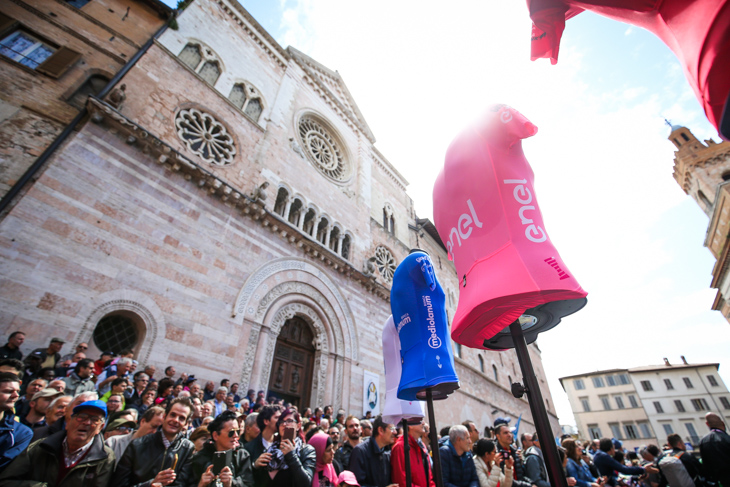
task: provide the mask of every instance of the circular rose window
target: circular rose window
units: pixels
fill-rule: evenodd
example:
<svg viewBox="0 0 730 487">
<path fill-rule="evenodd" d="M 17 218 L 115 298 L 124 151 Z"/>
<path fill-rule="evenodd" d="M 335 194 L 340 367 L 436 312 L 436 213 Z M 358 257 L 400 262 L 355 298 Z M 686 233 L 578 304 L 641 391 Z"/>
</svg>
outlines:
<svg viewBox="0 0 730 487">
<path fill-rule="evenodd" d="M 346 182 L 350 177 L 350 168 L 345 156 L 342 145 L 334 135 L 319 121 L 310 115 L 306 115 L 300 118 L 298 125 L 298 134 L 303 147 L 308 158 L 321 173 L 336 182 Z"/>
<path fill-rule="evenodd" d="M 196 109 L 192 108 L 181 110 L 177 115 L 175 121 L 178 136 L 183 140 L 190 151 L 198 155 L 205 161 L 212 164 L 221 165 L 231 164 L 236 153 L 233 139 L 224 126 L 209 114 Z"/>
</svg>

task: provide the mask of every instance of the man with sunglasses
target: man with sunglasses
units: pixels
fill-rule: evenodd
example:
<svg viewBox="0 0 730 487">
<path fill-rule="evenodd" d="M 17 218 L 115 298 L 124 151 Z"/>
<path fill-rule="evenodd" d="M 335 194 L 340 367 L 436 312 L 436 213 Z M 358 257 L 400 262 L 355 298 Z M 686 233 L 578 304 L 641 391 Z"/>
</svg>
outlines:
<svg viewBox="0 0 730 487">
<path fill-rule="evenodd" d="M 35 442 L 16 458 L 0 475 L 0 485 L 7 481 L 31 481 L 47 485 L 78 485 L 100 487 L 108 485 L 113 470 L 114 456 L 112 450 L 104 445 L 103 438 L 99 434 L 104 425 L 107 413 L 106 405 L 103 401 L 94 400 L 84 402 L 74 407 L 71 420 L 66 423 L 66 428 L 40 441 Z"/>
<path fill-rule="evenodd" d="M 250 454 L 239 444 L 240 431 L 235 412 L 225 411 L 208 424 L 208 430 L 211 434 L 211 440 L 204 445 L 201 451 L 193 457 L 192 466 L 192 479 L 198 482 L 198 487 L 205 487 L 209 485 L 215 485 L 215 479 L 219 480 L 224 487 L 239 486 L 254 486 L 254 481 Z M 219 464 L 214 460 L 216 453 L 226 457 L 226 465 L 219 472 L 215 472 L 215 466 Z"/>
</svg>

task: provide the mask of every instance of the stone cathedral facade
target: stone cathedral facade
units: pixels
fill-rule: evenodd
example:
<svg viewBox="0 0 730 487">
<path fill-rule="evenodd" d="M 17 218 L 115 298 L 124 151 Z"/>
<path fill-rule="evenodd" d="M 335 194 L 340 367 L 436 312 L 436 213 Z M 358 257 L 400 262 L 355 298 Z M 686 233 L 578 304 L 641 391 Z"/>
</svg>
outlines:
<svg viewBox="0 0 730 487">
<path fill-rule="evenodd" d="M 0 222 L 0 300 L 5 331 L 26 330 L 26 346 L 44 346 L 50 336 L 62 336 L 72 344 L 88 340 L 92 358 L 104 348 L 133 348 L 140 362 L 163 367 L 170 364 L 201 379 L 229 378 L 244 388 L 264 389 L 304 407 L 328 404 L 360 414 L 363 402 L 363 377 L 368 372 L 378 375 L 383 392 L 382 327 L 390 313 L 390 285 L 396 265 L 416 246 L 429 252 L 446 293 L 449 317 L 453 317 L 458 299 L 458 278 L 432 222 L 417 217 L 403 176 L 375 146 L 374 136 L 339 74 L 294 48 L 283 48 L 234 0 L 200 0 L 192 3 L 177 17 L 178 29 L 168 29 L 118 82 L 126 86 L 126 98 L 121 105 L 91 97 L 86 101 L 90 116 L 53 156 L 25 195 Z M 510 395 L 510 383 L 522 380 L 515 352 L 487 352 L 456 347 L 456 364 L 462 388 L 436 408 L 439 427 L 472 418 L 481 429 L 499 416 L 523 417 L 523 432 L 534 429 L 527 401 Z M 529 347 L 556 434 L 560 430 L 537 346 Z"/>
</svg>

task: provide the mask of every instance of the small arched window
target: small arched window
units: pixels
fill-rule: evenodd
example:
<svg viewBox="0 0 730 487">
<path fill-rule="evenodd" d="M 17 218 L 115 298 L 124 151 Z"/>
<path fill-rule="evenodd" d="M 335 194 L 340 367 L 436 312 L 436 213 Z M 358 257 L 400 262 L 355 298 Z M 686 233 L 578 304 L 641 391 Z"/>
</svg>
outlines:
<svg viewBox="0 0 730 487">
<path fill-rule="evenodd" d="M 193 44 L 187 44 L 183 49 L 178 57 L 183 63 L 192 69 L 196 71 L 202 60 L 202 55 L 200 50 L 200 46 Z"/>
<path fill-rule="evenodd" d="M 214 61 L 206 61 L 201 68 L 198 74 L 208 83 L 214 86 L 221 73 L 221 71 L 218 63 Z"/>
<path fill-rule="evenodd" d="M 342 257 L 349 260 L 350 257 L 351 239 L 350 235 L 345 234 L 344 238 L 343 239 L 341 249 L 341 253 Z"/>
<path fill-rule="evenodd" d="M 494 378 L 494 380 L 498 382 L 499 378 L 498 377 L 498 371 L 496 365 L 492 365 L 493 372 Z"/>
<path fill-rule="evenodd" d="M 135 314 L 128 312 L 114 312 L 103 317 L 97 324 L 92 335 L 95 346 L 100 350 L 108 350 L 118 353 L 124 350 L 137 350 L 144 339 L 144 325 L 141 319 Z"/>
<path fill-rule="evenodd" d="M 479 360 L 480 370 L 483 374 L 485 371 L 485 363 L 483 358 L 480 354 L 479 356 Z"/>
<path fill-rule="evenodd" d="M 201 78 L 212 86 L 216 83 L 222 71 L 221 64 L 216 54 L 209 48 L 196 43 L 188 43 L 180 53 L 178 57 L 180 61 L 198 74 Z"/>
<path fill-rule="evenodd" d="M 287 189 L 283 187 L 278 189 L 277 198 L 274 207 L 274 212 L 280 216 L 285 217 L 285 212 L 289 195 Z"/>
<path fill-rule="evenodd" d="M 233 87 L 229 95 L 229 100 L 240 109 L 248 116 L 255 121 L 257 122 L 263 110 L 263 105 L 259 91 L 251 85 L 246 83 L 236 83 Z"/>
<path fill-rule="evenodd" d="M 684 140 L 684 141 L 688 141 L 690 140 L 688 136 L 684 133 L 681 134 L 681 135 Z"/>
<path fill-rule="evenodd" d="M 722 174 L 721 178 L 722 176 L 723 181 L 727 181 L 730 180 L 730 171 L 726 171 Z"/>
</svg>

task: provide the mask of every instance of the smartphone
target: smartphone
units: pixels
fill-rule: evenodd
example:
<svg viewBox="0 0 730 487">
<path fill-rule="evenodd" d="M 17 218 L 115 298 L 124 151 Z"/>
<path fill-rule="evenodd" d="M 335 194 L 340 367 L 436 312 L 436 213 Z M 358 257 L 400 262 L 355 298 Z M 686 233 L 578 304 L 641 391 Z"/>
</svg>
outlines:
<svg viewBox="0 0 730 487">
<path fill-rule="evenodd" d="M 295 428 L 285 428 L 283 438 L 282 440 L 290 440 L 293 444 L 295 436 L 296 432 Z"/>
<path fill-rule="evenodd" d="M 212 463 L 213 465 L 212 473 L 215 475 L 219 475 L 222 469 L 228 466 L 232 463 L 232 450 L 228 450 L 226 451 L 218 451 L 214 452 L 213 461 Z"/>
</svg>

